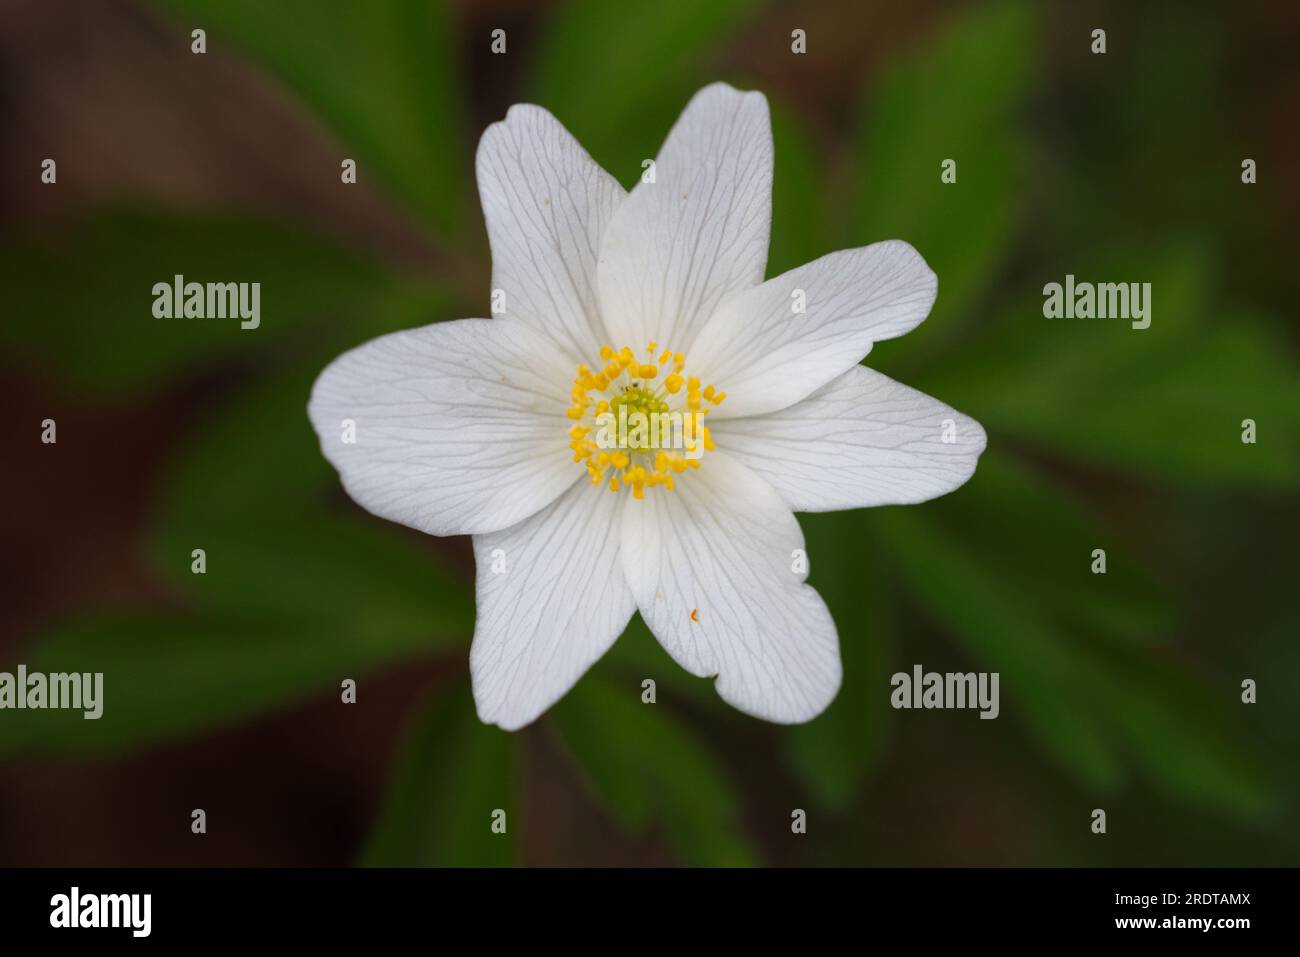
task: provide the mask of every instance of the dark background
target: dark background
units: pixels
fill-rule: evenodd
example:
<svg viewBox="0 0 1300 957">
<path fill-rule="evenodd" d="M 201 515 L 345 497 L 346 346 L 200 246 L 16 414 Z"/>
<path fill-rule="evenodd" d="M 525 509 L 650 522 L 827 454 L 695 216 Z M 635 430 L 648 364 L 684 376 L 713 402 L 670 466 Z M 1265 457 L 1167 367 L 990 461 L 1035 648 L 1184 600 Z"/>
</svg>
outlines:
<svg viewBox="0 0 1300 957">
<path fill-rule="evenodd" d="M 1290 3 L 902 3 L 663 0 L 653 3 L 169 0 L 150 3 L 7 0 L 0 9 L 1 461 L 0 669 L 105 671 L 105 715 L 0 711 L 0 865 L 275 864 L 1300 864 L 1300 654 L 1296 605 L 1300 406 L 1295 299 L 1300 12 Z M 835 249 L 896 237 L 913 243 L 939 274 L 939 302 L 919 331 L 875 348 L 868 363 L 963 410 L 987 426 L 990 447 L 968 486 L 926 506 L 804 517 L 813 577 L 838 622 L 847 676 L 836 704 L 809 726 L 786 730 L 738 715 L 669 661 L 638 622 L 557 708 L 516 736 L 477 725 L 467 690 L 473 571 L 468 539 L 431 539 L 370 517 L 348 500 L 320 455 L 304 412 L 309 383 L 332 356 L 383 331 L 487 312 L 490 261 L 471 168 L 479 132 L 519 100 L 549 107 L 608 170 L 630 187 L 694 89 L 718 78 L 766 93 L 773 109 L 777 164 L 770 276 Z M 152 320 L 150 286 L 179 272 L 192 279 L 262 282 L 262 327 Z M 912 668 L 1000 671 L 1002 716 L 889 710 L 889 675 Z M 1153 326 L 1043 319 L 1041 288 L 1070 272 L 1081 280 L 1153 282 Z M 358 160 L 359 184 L 339 183 L 341 158 Z M 642 678 L 658 680 L 659 704 L 639 704 Z M 509 810 L 508 836 L 487 831 L 496 807 Z M 791 809 L 808 810 L 808 835 L 790 834 Z M 1259 681 L 1259 704 L 1239 703 L 1244 677 Z M 194 547 L 208 550 L 208 575 L 189 574 Z M 339 703 L 344 677 L 359 680 L 358 704 Z M 1095 547 L 1108 549 L 1108 575 L 1088 572 Z M 193 27 L 207 29 L 208 54 L 189 53 Z M 43 158 L 58 160 L 57 185 L 39 183 Z M 958 184 L 940 185 L 939 164 L 957 159 Z M 808 54 L 790 53 L 791 29 L 807 30 Z M 507 30 L 507 55 L 489 53 L 492 29 Z M 209 833 L 189 833 L 194 807 L 207 810 Z M 45 417 L 58 420 L 58 444 L 39 443 Z M 1089 53 L 1093 28 L 1107 29 L 1107 54 Z M 1240 443 L 1241 419 L 1257 420 L 1258 443 Z M 1105 837 L 1088 830 L 1096 807 L 1109 813 Z M 1240 183 L 1244 157 L 1258 162 L 1258 184 Z"/>
</svg>

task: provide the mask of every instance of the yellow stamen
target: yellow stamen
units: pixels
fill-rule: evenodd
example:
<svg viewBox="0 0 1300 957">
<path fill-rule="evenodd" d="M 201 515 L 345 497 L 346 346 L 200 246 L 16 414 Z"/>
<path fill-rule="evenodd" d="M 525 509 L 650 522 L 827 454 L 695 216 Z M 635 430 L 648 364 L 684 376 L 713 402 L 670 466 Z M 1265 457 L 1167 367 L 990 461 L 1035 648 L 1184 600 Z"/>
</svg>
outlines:
<svg viewBox="0 0 1300 957">
<path fill-rule="evenodd" d="M 658 343 L 652 340 L 644 347 L 650 362 L 638 361 L 632 347 L 603 345 L 599 352 L 604 365 L 595 370 L 584 364 L 577 365 L 571 388 L 571 403 L 564 414 L 574 423 L 568 430 L 573 461 L 582 465 L 592 483 L 616 492 L 629 488 L 635 501 L 643 499 L 647 488 L 675 489 L 677 475 L 700 467 L 703 456 L 717 449 L 710 431 L 701 424 L 709 410 L 703 404 L 719 405 L 727 395 L 710 384 L 702 386 L 699 377 L 685 375 L 686 356 L 667 348 L 660 352 Z"/>
</svg>

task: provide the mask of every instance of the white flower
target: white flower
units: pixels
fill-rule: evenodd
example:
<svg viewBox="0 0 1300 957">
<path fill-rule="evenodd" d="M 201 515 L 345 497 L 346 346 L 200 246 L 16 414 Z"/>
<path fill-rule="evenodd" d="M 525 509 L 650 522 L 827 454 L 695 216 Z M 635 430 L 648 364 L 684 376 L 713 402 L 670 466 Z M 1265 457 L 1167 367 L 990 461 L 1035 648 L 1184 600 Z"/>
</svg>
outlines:
<svg viewBox="0 0 1300 957">
<path fill-rule="evenodd" d="M 344 354 L 320 374 L 308 413 L 350 496 L 374 514 L 435 535 L 472 534 L 477 564 L 477 622 L 469 660 L 479 717 L 509 730 L 526 726 L 568 691 L 614 642 L 637 609 L 669 654 L 694 676 L 713 676 L 721 698 L 750 715 L 785 724 L 809 720 L 829 706 L 842 680 L 837 634 L 826 604 L 805 580 L 804 539 L 793 513 L 921 502 L 949 492 L 970 478 L 986 440 L 980 425 L 947 406 L 858 364 L 875 341 L 905 334 L 925 318 L 936 296 L 937 278 L 911 246 L 894 240 L 834 253 L 764 282 L 770 228 L 773 149 L 765 97 L 715 83 L 693 97 L 657 156 L 654 178 L 626 193 L 546 110 L 519 104 L 482 135 L 476 170 L 493 260 L 493 288 L 505 292 L 504 316 L 444 322 L 381 337 Z M 615 448 L 599 445 L 597 414 L 623 407 L 628 411 L 707 411 L 704 445 L 655 451 L 638 436 Z M 345 442 L 344 420 L 356 423 Z"/>
</svg>

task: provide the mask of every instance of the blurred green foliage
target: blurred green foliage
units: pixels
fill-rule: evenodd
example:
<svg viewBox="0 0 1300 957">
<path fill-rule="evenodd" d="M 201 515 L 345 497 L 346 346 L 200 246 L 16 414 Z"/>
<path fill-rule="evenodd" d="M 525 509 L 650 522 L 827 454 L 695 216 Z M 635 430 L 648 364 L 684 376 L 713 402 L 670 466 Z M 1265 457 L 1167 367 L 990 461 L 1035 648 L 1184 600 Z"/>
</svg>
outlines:
<svg viewBox="0 0 1300 957">
<path fill-rule="evenodd" d="M 1293 351 L 1276 319 L 1223 283 L 1214 265 L 1226 255 L 1214 221 L 1152 220 L 1126 231 L 1112 208 L 1142 209 L 1154 160 L 1136 155 L 1121 169 L 1031 116 L 1046 87 L 1044 6 L 1010 0 L 964 8 L 861 82 L 847 196 L 832 195 L 831 150 L 804 127 L 799 104 L 770 90 L 777 155 L 771 273 L 839 248 L 897 236 L 916 245 L 940 276 L 940 295 L 931 319 L 906 339 L 879 345 L 868 361 L 984 422 L 990 447 L 968 486 L 924 507 L 802 517 L 817 585 L 840 626 L 846 682 L 831 710 L 805 727 L 761 730 L 722 707 L 708 685 L 675 667 L 637 619 L 607 657 L 543 721 L 572 760 L 572 775 L 630 838 L 660 837 L 681 862 L 737 866 L 770 859 L 746 818 L 768 806 L 745 763 L 763 762 L 786 806 L 812 806 L 842 821 L 861 810 L 890 761 L 902 720 L 887 707 L 889 676 L 918 660 L 917 634 L 940 630 L 925 665 L 998 671 L 1003 676 L 1002 731 L 1047 762 L 1079 819 L 1098 800 L 1141 802 L 1154 786 L 1165 808 L 1192 808 L 1198 829 L 1230 826 L 1255 840 L 1297 796 L 1295 615 L 1289 590 L 1265 591 L 1253 659 L 1214 669 L 1179 645 L 1196 627 L 1196 576 L 1219 574 L 1215 549 L 1180 546 L 1247 495 L 1293 496 L 1300 471 L 1300 396 Z M 0 722 L 0 754 L 41 757 L 137 748 L 230 723 L 337 686 L 338 680 L 424 654 L 450 654 L 465 681 L 433 692 L 412 718 L 362 861 L 369 864 L 506 864 L 520 860 L 520 740 L 476 722 L 463 665 L 473 618 L 471 581 L 407 533 L 344 504 L 303 412 L 312 378 L 336 352 L 387 330 L 482 312 L 482 304 L 288 224 L 127 209 L 103 211 L 61 238 L 9 239 L 0 261 L 11 306 L 46 323 L 4 325 L 7 343 L 62 383 L 91 395 L 145 394 L 209 369 L 238 368 L 240 387 L 218 397 L 167 471 L 153 525 L 152 559 L 176 596 L 169 610 L 85 617 L 56 626 L 30 649 L 30 668 L 105 671 L 114 703 L 96 723 L 28 713 Z M 199 23 L 285 87 L 443 247 L 473 246 L 470 115 L 450 14 L 437 3 L 400 0 L 350 5 L 157 0 L 166 13 Z M 538 26 L 519 99 L 544 104 L 625 184 L 632 182 L 691 93 L 726 70 L 728 46 L 774 9 L 752 0 L 615 5 L 581 0 L 552 9 Z M 1147 151 L 1196 143 L 1170 188 L 1219 176 L 1218 162 L 1184 132 L 1203 118 L 1194 96 L 1162 101 L 1153 78 L 1184 75 L 1184 46 L 1157 42 L 1143 63 L 1107 58 L 1115 77 L 1078 109 L 1091 123 L 1125 115 L 1155 126 Z M 269 318 L 253 340 L 232 326 L 156 325 L 146 337 L 131 331 L 148 309 L 141 291 L 171 273 L 260 276 Z M 1153 326 L 1043 320 L 1040 286 L 1072 272 L 1081 278 L 1152 282 Z M 1271 679 L 1283 661 L 1290 680 L 1289 735 L 1238 706 L 1240 672 Z M 1069 836 L 1076 821 L 1056 822 L 1048 864 L 1089 859 Z M 846 861 L 834 838 L 813 838 L 803 860 Z M 207 575 L 188 574 L 192 544 L 208 548 Z M 486 807 L 508 812 L 508 835 L 490 834 Z M 640 680 L 659 681 L 661 704 L 639 704 Z M 1259 419 L 1260 444 L 1239 443 L 1240 420 Z M 939 184 L 940 161 L 958 159 L 958 184 Z M 1095 547 L 1108 550 L 1108 575 L 1088 574 Z M 1188 44 L 1216 43 L 1192 18 Z M 1283 836 L 1292 864 L 1300 839 L 1293 826 Z"/>
<path fill-rule="evenodd" d="M 505 866 L 516 862 L 517 814 L 515 756 L 511 740 L 497 729 L 478 723 L 468 689 L 433 697 L 418 709 L 397 758 L 386 798 L 360 860 L 366 866 Z"/>
<path fill-rule="evenodd" d="M 628 187 L 641 175 L 643 158 L 652 157 L 685 101 L 706 81 L 708 56 L 744 25 L 746 17 L 760 7 L 758 0 L 664 0 L 651 4 L 617 4 L 591 0 L 580 0 L 560 6 L 543 26 L 533 66 L 530 88 L 523 95 L 549 108 L 614 177 Z"/>
<path fill-rule="evenodd" d="M 849 243 L 861 244 L 866 237 L 904 237 L 919 250 L 939 277 L 939 295 L 929 320 L 898 343 L 899 350 L 913 351 L 954 336 L 961 328 L 960 319 L 992 283 L 1012 241 L 1033 154 L 1021 121 L 1024 105 L 1039 78 L 1035 6 L 1002 2 L 982 5 L 929 41 L 926 49 L 905 54 L 889 65 L 871 95 L 863 98 L 857 158 L 860 170 Z M 947 159 L 957 160 L 955 189 L 939 187 L 940 164 Z"/>
<path fill-rule="evenodd" d="M 756 858 L 738 827 L 741 814 L 739 797 L 718 767 L 714 755 L 661 709 L 646 707 L 625 682 L 614 683 L 595 677 L 584 681 L 554 708 L 554 720 L 592 789 L 629 833 L 641 834 L 654 822 L 660 822 L 673 848 L 685 863 L 712 866 L 732 866 L 752 863 Z"/>
<path fill-rule="evenodd" d="M 445 234 L 463 225 L 468 205 L 461 187 L 473 166 L 465 146 L 460 77 L 448 12 L 441 3 L 422 0 L 369 0 L 365 4 L 323 3 L 312 0 L 159 0 L 159 5 L 185 24 L 204 24 L 211 37 L 234 46 L 286 86 L 338 140 L 350 146 L 342 155 L 365 160 L 366 167 L 377 171 L 393 198 Z"/>
<path fill-rule="evenodd" d="M 250 334 L 277 342 L 307 326 L 314 337 L 342 318 L 353 322 L 392 281 L 377 264 L 290 225 L 246 217 L 232 218 L 137 210 L 102 209 L 67 235 L 9 239 L 0 250 L 8 306 L 17 314 L 42 317 L 42 322 L 5 323 L 0 329 L 6 344 L 45 366 L 70 388 L 107 397 L 165 385 L 221 360 L 246 354 Z M 147 337 L 131 334 L 141 315 L 151 316 L 153 285 L 179 275 L 204 281 L 214 276 L 258 275 L 270 299 L 263 303 L 268 319 L 258 330 L 240 330 L 238 323 L 214 323 L 199 337 L 185 323 L 154 319 Z"/>
</svg>

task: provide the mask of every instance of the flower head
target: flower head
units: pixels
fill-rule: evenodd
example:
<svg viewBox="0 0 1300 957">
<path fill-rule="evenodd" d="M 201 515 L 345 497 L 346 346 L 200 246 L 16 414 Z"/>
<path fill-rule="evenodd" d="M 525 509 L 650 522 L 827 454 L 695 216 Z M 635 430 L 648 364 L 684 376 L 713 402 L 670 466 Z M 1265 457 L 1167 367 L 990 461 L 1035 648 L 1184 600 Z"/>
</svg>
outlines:
<svg viewBox="0 0 1300 957">
<path fill-rule="evenodd" d="M 895 240 L 837 252 L 764 282 L 770 228 L 773 151 L 765 97 L 717 83 L 698 92 L 674 126 L 655 161 L 655 174 L 626 193 L 546 110 L 518 105 L 483 134 L 476 167 L 493 260 L 493 288 L 505 295 L 503 315 L 443 322 L 378 338 L 341 356 L 320 375 L 308 413 L 350 496 L 373 513 L 435 535 L 472 534 L 477 565 L 477 621 L 469 662 L 480 719 L 513 730 L 529 723 L 563 695 L 619 636 L 636 610 L 675 661 L 695 675 L 714 677 L 719 695 L 743 712 L 780 723 L 809 720 L 827 707 L 841 684 L 838 638 L 827 607 L 811 586 L 795 513 L 921 502 L 953 490 L 970 477 L 986 440 L 980 425 L 947 406 L 859 364 L 874 342 L 904 334 L 925 319 L 937 293 L 937 278 L 911 246 Z"/>
</svg>

